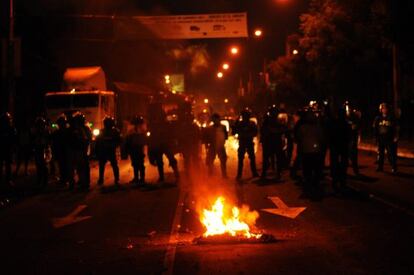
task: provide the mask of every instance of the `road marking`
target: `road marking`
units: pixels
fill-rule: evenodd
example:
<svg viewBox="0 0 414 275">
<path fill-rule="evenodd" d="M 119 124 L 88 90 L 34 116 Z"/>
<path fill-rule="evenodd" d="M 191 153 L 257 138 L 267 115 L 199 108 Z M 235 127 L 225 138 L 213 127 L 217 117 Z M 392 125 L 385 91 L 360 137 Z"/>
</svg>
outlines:
<svg viewBox="0 0 414 275">
<path fill-rule="evenodd" d="M 289 218 L 294 219 L 306 209 L 306 207 L 289 207 L 278 197 L 267 197 L 278 207 L 276 208 L 271 208 L 261 209 L 261 211 L 267 212 L 273 214 L 283 216 Z"/>
<path fill-rule="evenodd" d="M 173 274 L 173 270 L 174 266 L 177 243 L 179 237 L 179 231 L 181 227 L 180 223 L 181 221 L 184 208 L 184 204 L 188 193 L 184 191 L 180 188 L 178 201 L 173 220 L 169 241 L 164 260 L 164 268 L 163 274 Z"/>
<path fill-rule="evenodd" d="M 93 216 L 78 216 L 83 210 L 87 208 L 87 205 L 80 205 L 71 212 L 71 213 L 64 217 L 58 218 L 54 218 L 52 221 L 54 229 L 55 228 L 60 228 L 66 226 L 83 221 L 91 218 Z"/>
</svg>

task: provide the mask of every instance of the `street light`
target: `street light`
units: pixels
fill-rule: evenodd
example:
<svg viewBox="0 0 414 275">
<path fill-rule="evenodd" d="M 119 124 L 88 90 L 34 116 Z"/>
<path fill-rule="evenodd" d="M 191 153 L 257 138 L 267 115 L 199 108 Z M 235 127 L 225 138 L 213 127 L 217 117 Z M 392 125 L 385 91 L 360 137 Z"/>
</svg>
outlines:
<svg viewBox="0 0 414 275">
<path fill-rule="evenodd" d="M 234 46 L 230 48 L 230 52 L 232 55 L 236 55 L 240 52 L 239 51 L 238 47 Z"/>
<path fill-rule="evenodd" d="M 254 31 L 254 35 L 257 37 L 261 37 L 263 33 L 261 29 L 257 29 Z"/>
<path fill-rule="evenodd" d="M 294 49 L 292 52 L 293 55 L 296 55 L 300 52 L 296 49 Z"/>
<path fill-rule="evenodd" d="M 229 102 L 228 98 L 225 98 L 224 100 L 224 104 L 225 102 L 226 104 Z"/>
<path fill-rule="evenodd" d="M 208 104 L 209 103 L 209 99 L 207 98 L 205 98 L 204 101 L 205 104 Z"/>
<path fill-rule="evenodd" d="M 218 78 L 222 78 L 223 77 L 223 73 L 222 72 L 218 72 L 217 75 Z"/>
<path fill-rule="evenodd" d="M 224 63 L 222 66 L 222 67 L 224 70 L 228 70 L 230 66 L 229 65 L 228 63 Z"/>
</svg>

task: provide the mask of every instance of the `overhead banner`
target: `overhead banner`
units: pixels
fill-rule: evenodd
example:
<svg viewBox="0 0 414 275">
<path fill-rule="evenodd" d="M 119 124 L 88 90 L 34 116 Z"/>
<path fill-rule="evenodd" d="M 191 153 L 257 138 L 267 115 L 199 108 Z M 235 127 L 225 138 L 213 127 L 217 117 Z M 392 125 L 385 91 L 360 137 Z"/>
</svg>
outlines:
<svg viewBox="0 0 414 275">
<path fill-rule="evenodd" d="M 117 18 L 115 21 L 115 34 L 118 39 L 186 39 L 231 38 L 248 37 L 247 24 L 247 13 L 225 13 L 223 14 L 207 14 L 185 15 L 161 16 L 137 16 L 125 18 Z"/>
</svg>

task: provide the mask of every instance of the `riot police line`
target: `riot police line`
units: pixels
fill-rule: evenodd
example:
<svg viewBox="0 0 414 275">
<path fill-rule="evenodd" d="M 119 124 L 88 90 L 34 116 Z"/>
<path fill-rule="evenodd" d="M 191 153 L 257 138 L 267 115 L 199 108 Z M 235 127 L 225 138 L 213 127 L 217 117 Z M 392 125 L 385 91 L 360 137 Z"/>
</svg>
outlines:
<svg viewBox="0 0 414 275">
<path fill-rule="evenodd" d="M 260 126 L 252 121 L 252 111 L 248 108 L 243 109 L 231 128 L 232 134 L 238 138 L 238 160 L 236 180 L 242 180 L 244 157 L 248 155 L 252 177 L 266 180 L 270 169 L 274 171 L 276 181 L 282 177 L 282 171 L 289 169 L 292 179 L 301 179 L 304 192 L 310 195 L 318 195 L 321 191 L 320 181 L 323 177 L 326 156 L 329 151 L 330 169 L 333 189 L 338 192 L 345 188 L 348 164 L 350 161 L 354 174 L 359 175 L 358 158 L 358 145 L 361 129 L 361 112 L 355 109 L 347 102 L 335 109 L 326 104 L 312 103 L 293 114 L 288 114 L 281 106 L 272 105 L 262 114 Z M 130 120 L 131 129 L 122 137 L 113 117 L 105 117 L 103 123 L 104 127 L 94 142 L 94 149 L 99 165 L 98 185 L 104 185 L 105 166 L 108 161 L 111 165 L 114 185 L 119 186 L 120 175 L 116 151 L 122 145 L 122 149 L 129 157 L 133 171 L 131 183 L 140 186 L 146 184 L 145 171 L 145 147 L 147 146 L 149 163 L 157 168 L 160 183 L 164 181 L 164 169 L 163 156 L 166 157 L 177 181 L 181 178 L 175 153 L 181 153 L 183 157 L 184 171 L 188 177 L 192 171 L 202 168 L 201 153 L 201 145 L 205 146 L 205 163 L 209 175 L 214 174 L 214 162 L 217 156 L 220 163 L 221 177 L 228 178 L 227 163 L 226 141 L 229 135 L 227 128 L 223 125 L 219 114 L 212 114 L 210 126 L 203 128 L 196 125 L 191 110 L 183 111 L 180 121 L 173 124 L 168 121 L 162 110 L 153 110 L 146 118 L 137 115 Z M 89 150 L 92 140 L 91 130 L 87 125 L 83 114 L 78 111 L 69 116 L 62 114 L 56 121 L 57 128 L 52 131 L 49 123 L 42 117 L 37 117 L 32 125 L 16 130 L 10 113 L 1 114 L 1 148 L 1 177 L 2 187 L 9 187 L 13 184 L 11 167 L 14 153 L 16 157 L 16 176 L 24 162 L 24 171 L 27 175 L 28 159 L 33 156 L 36 169 L 36 185 L 40 188 L 46 187 L 50 174 L 54 172 L 54 164 L 57 164 L 59 175 L 58 185 L 72 189 L 89 190 L 90 182 Z M 377 170 L 382 172 L 386 151 L 394 174 L 397 170 L 398 123 L 391 113 L 389 106 L 383 102 L 373 123 L 378 149 Z M 262 148 L 262 166 L 260 175 L 257 169 L 254 142 L 257 136 Z M 298 176 L 298 170 L 302 170 L 302 177 Z M 294 146 L 297 153 L 293 159 Z"/>
</svg>

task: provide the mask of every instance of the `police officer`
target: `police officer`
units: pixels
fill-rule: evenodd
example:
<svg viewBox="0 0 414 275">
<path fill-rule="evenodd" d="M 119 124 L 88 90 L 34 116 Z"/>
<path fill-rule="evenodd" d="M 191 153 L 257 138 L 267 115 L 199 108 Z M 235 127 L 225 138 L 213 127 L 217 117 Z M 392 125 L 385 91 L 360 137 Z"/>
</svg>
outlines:
<svg viewBox="0 0 414 275">
<path fill-rule="evenodd" d="M 3 184 L 7 187 L 12 184 L 11 179 L 11 172 L 12 152 L 13 146 L 15 142 L 16 138 L 16 130 L 13 125 L 12 116 L 7 112 L 0 115 L 0 184 L 1 182 L 0 188 Z M 5 170 L 5 177 L 3 180 L 3 165 Z"/>
<path fill-rule="evenodd" d="M 361 127 L 361 113 L 359 110 L 353 109 L 347 100 L 344 104 L 344 110 L 345 108 L 348 123 L 351 129 L 349 143 L 349 158 L 351 162 L 354 174 L 359 176 L 358 155 L 358 144 L 360 135 Z"/>
<path fill-rule="evenodd" d="M 71 159 L 71 164 L 69 178 L 70 185 L 69 186 L 72 190 L 74 186 L 73 173 L 75 169 L 78 176 L 78 186 L 80 190 L 88 191 L 90 186 L 90 169 L 88 152 L 90 143 L 92 138 L 91 129 L 86 125 L 85 116 L 81 112 L 77 112 L 72 115 L 70 126 L 71 141 L 70 145 Z"/>
<path fill-rule="evenodd" d="M 59 170 L 60 176 L 59 180 L 59 184 L 63 186 L 69 181 L 69 163 L 70 159 L 69 154 L 70 132 L 69 133 L 68 123 L 66 115 L 62 114 L 56 121 L 58 128 L 51 134 L 52 148 L 52 153 L 53 157 L 57 162 Z"/>
<path fill-rule="evenodd" d="M 50 132 L 46 122 L 45 118 L 40 116 L 35 119 L 34 126 L 32 130 L 33 141 L 34 147 L 34 156 L 36 169 L 37 179 L 37 186 L 42 188 L 47 186 L 48 179 L 48 173 L 47 162 L 51 160 L 47 157 L 49 149 L 50 143 Z"/>
<path fill-rule="evenodd" d="M 304 194 L 312 196 L 317 196 L 320 194 L 319 183 L 321 179 L 322 171 L 321 159 L 323 156 L 323 149 L 326 145 L 326 142 L 324 130 L 314 111 L 310 109 L 303 112 L 301 122 L 296 128 L 295 136 L 302 163 L 302 168 L 304 179 Z"/>
<path fill-rule="evenodd" d="M 375 118 L 373 125 L 375 132 L 376 139 L 378 146 L 378 164 L 377 171 L 383 171 L 384 158 L 386 149 L 388 158 L 392 168 L 392 173 L 397 173 L 397 144 L 399 136 L 399 127 L 395 118 L 390 114 L 389 106 L 385 103 L 380 103 L 379 110 L 380 114 Z"/>
<path fill-rule="evenodd" d="M 250 166 L 253 178 L 259 176 L 257 172 L 255 159 L 254 144 L 253 140 L 257 135 L 258 131 L 257 126 L 253 121 L 250 121 L 251 116 L 251 112 L 249 108 L 245 108 L 241 113 L 240 118 L 236 123 L 233 130 L 234 134 L 238 136 L 239 143 L 238 152 L 238 167 L 236 179 L 241 179 L 242 175 L 244 157 L 247 151 L 248 156 L 250 160 Z"/>
<path fill-rule="evenodd" d="M 145 184 L 145 169 L 144 160 L 145 156 L 144 149 L 145 145 L 147 145 L 148 141 L 147 133 L 144 118 L 141 116 L 135 116 L 131 121 L 132 126 L 133 124 L 133 129 L 129 131 L 126 137 L 125 146 L 126 151 L 130 158 L 134 173 L 134 177 L 130 183 L 137 184 Z"/>
<path fill-rule="evenodd" d="M 212 125 L 206 128 L 203 139 L 204 139 L 207 151 L 206 158 L 206 162 L 208 169 L 209 174 L 212 175 L 213 173 L 214 161 L 217 155 L 220 161 L 221 174 L 223 178 L 227 178 L 227 171 L 226 167 L 227 157 L 225 146 L 225 143 L 228 138 L 228 133 L 226 127 L 221 124 L 220 114 L 214 113 L 211 117 Z"/>
<path fill-rule="evenodd" d="M 347 173 L 349 150 L 348 152 L 351 133 L 351 127 L 347 120 L 346 113 L 345 109 L 340 108 L 337 113 L 337 114 L 330 119 L 328 123 L 328 135 L 330 158 L 330 163 L 332 183 L 333 189 L 339 192 L 338 185 L 339 183 L 341 188 L 344 188 L 346 184 L 346 179 Z"/>
<path fill-rule="evenodd" d="M 163 110 L 161 104 L 153 104 L 149 110 L 148 116 L 149 122 L 149 130 L 150 134 L 149 143 L 149 159 L 151 164 L 157 166 L 159 177 L 158 182 L 163 182 L 165 178 L 164 177 L 164 170 L 163 155 L 165 155 L 169 161 L 169 165 L 173 170 L 175 178 L 178 182 L 180 176 L 178 169 L 178 164 L 173 152 L 174 142 L 176 139 L 171 124 L 167 121 L 165 112 Z"/>
<path fill-rule="evenodd" d="M 286 128 L 279 122 L 278 117 L 279 111 L 275 105 L 268 108 L 268 111 L 264 118 L 261 129 L 261 138 L 263 158 L 263 162 L 262 173 L 261 177 L 266 179 L 267 172 L 271 158 L 275 157 L 276 161 L 276 177 L 280 178 L 283 163 L 283 138 L 286 132 Z"/>
<path fill-rule="evenodd" d="M 98 185 L 103 185 L 104 181 L 104 173 L 106 162 L 109 161 L 111 165 L 113 170 L 114 180 L 115 185 L 119 185 L 119 169 L 116 156 L 116 149 L 120 144 L 120 131 L 115 126 L 115 118 L 108 116 L 106 116 L 103 121 L 104 127 L 100 132 L 96 139 L 96 151 L 99 162 L 99 174 Z"/>
</svg>

